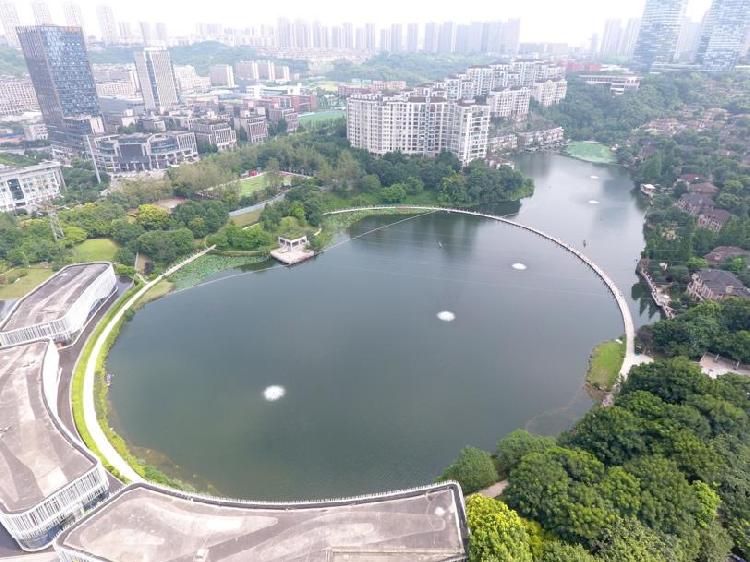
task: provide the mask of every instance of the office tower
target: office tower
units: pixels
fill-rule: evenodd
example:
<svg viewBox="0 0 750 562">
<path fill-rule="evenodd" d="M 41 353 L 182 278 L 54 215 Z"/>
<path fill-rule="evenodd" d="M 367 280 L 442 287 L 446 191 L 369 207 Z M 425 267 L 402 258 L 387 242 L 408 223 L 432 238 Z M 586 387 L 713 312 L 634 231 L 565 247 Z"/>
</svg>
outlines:
<svg viewBox="0 0 750 562">
<path fill-rule="evenodd" d="M 705 70 L 714 71 L 722 71 L 733 70 L 742 53 L 747 32 L 750 25 L 750 0 L 714 0 L 707 16 L 701 34 L 697 55 L 697 61 L 701 63 Z"/>
<path fill-rule="evenodd" d="M 618 19 L 610 19 L 606 21 L 600 49 L 600 54 L 605 57 L 618 56 L 623 33 L 622 22 Z"/>
<path fill-rule="evenodd" d="M 54 155 L 67 159 L 75 153 L 82 154 L 86 149 L 88 135 L 103 132 L 103 125 L 93 76 L 81 27 L 49 26 L 23 26 L 18 28 L 18 37 L 44 120 L 47 125 Z"/>
<path fill-rule="evenodd" d="M 617 55 L 629 58 L 631 57 L 637 40 L 640 28 L 641 21 L 638 17 L 629 19 L 622 35 L 621 41 Z"/>
<path fill-rule="evenodd" d="M 162 47 L 147 47 L 142 51 L 136 52 L 134 56 L 136 69 L 141 86 L 145 109 L 161 113 L 179 104 L 179 99 L 174 72 L 169 51 Z"/>
<path fill-rule="evenodd" d="M 438 52 L 445 53 L 449 53 L 454 51 L 455 29 L 455 24 L 452 22 L 443 22 L 440 26 L 438 34 Z"/>
<path fill-rule="evenodd" d="M 692 21 L 685 17 L 680 30 L 676 51 L 676 59 L 681 62 L 692 62 L 696 55 L 701 34 L 702 27 L 702 23 Z"/>
<path fill-rule="evenodd" d="M 687 4 L 687 0 L 646 0 L 640 28 L 632 59 L 634 66 L 644 70 L 650 69 L 654 64 L 669 63 L 674 60 L 680 28 Z"/>
<path fill-rule="evenodd" d="M 460 53 L 469 53 L 469 42 L 470 26 L 466 24 L 461 24 L 456 27 L 455 48 L 455 52 Z"/>
<path fill-rule="evenodd" d="M 154 31 L 150 22 L 140 21 L 139 25 L 141 36 L 144 46 L 148 46 L 152 44 L 155 38 Z"/>
<path fill-rule="evenodd" d="M 116 30 L 120 31 L 119 32 L 119 39 L 123 42 L 129 44 L 135 42 L 135 39 L 131 24 L 130 22 L 118 22 Z M 117 37 L 115 35 L 115 41 L 117 41 Z"/>
<path fill-rule="evenodd" d="M 44 0 L 36 0 L 31 3 L 32 10 L 34 17 L 35 23 L 38 25 L 52 25 L 53 21 L 50 13 L 48 3 Z"/>
<path fill-rule="evenodd" d="M 417 52 L 418 48 L 419 34 L 419 25 L 416 23 L 409 23 L 407 27 L 406 50 L 409 52 Z"/>
<path fill-rule="evenodd" d="M 365 47 L 368 50 L 375 50 L 376 46 L 375 23 L 365 23 L 364 33 Z"/>
<path fill-rule="evenodd" d="M 156 22 L 156 36 L 159 42 L 168 43 L 169 39 L 168 31 L 167 26 L 165 22 Z"/>
<path fill-rule="evenodd" d="M 343 48 L 348 49 L 354 49 L 354 28 L 352 23 L 344 23 L 342 26 L 342 40 Z"/>
<path fill-rule="evenodd" d="M 82 14 L 80 6 L 76 3 L 69 1 L 63 2 L 63 10 L 66 25 L 71 26 L 84 27 Z"/>
<path fill-rule="evenodd" d="M 392 24 L 390 28 L 390 50 L 393 52 L 403 51 L 402 34 L 402 24 Z"/>
<path fill-rule="evenodd" d="M 113 44 L 118 43 L 119 39 L 118 29 L 111 6 L 106 5 L 99 5 L 97 8 L 97 16 L 99 23 L 100 31 L 102 39 L 105 44 Z"/>
<path fill-rule="evenodd" d="M 430 22 L 425 24 L 425 28 L 424 45 L 423 50 L 426 52 L 437 52 L 438 48 L 438 34 L 439 26 L 435 22 Z"/>
<path fill-rule="evenodd" d="M 20 24 L 15 4 L 11 1 L 7 0 L 0 0 L 0 19 L 6 39 L 9 45 L 13 47 L 18 47 L 19 45 L 16 29 Z"/>
</svg>

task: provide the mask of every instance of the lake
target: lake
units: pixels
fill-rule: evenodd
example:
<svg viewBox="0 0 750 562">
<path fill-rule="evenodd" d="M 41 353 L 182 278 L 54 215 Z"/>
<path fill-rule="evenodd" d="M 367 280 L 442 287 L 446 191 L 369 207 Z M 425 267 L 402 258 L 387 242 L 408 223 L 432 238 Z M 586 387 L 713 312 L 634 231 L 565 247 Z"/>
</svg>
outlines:
<svg viewBox="0 0 750 562">
<path fill-rule="evenodd" d="M 596 344 L 623 332 L 619 310 L 603 283 L 581 262 L 557 246 L 520 229 L 479 218 L 438 213 L 414 217 L 370 217 L 353 226 L 346 242 L 300 266 L 224 274 L 221 278 L 148 304 L 124 327 L 110 355 L 107 369 L 115 375 L 110 391 L 114 427 L 150 461 L 212 493 L 256 499 L 321 498 L 408 487 L 433 481 L 466 444 L 492 449 L 498 439 L 519 426 L 551 435 L 569 426 L 592 405 L 582 386 L 590 351 Z M 515 210 L 514 218 L 579 244 L 605 268 L 628 295 L 636 279 L 633 269 L 643 243 L 641 225 L 643 211 L 626 173 L 619 168 L 596 166 L 558 155 L 536 154 L 520 157 L 518 167 L 536 180 L 536 193 Z M 630 300 L 638 323 L 646 322 L 652 312 L 634 292 Z"/>
</svg>

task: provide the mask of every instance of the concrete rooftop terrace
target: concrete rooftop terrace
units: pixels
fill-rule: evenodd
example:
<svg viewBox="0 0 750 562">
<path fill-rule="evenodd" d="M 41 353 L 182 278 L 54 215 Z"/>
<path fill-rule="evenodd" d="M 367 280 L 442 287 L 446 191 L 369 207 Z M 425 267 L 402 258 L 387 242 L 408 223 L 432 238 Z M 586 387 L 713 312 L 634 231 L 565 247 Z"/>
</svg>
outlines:
<svg viewBox="0 0 750 562">
<path fill-rule="evenodd" d="M 42 371 L 46 353 L 57 353 L 54 347 L 48 349 L 48 342 L 38 342 L 31 344 L 0 349 L 0 509 L 7 513 L 22 512 L 32 508 L 49 496 L 92 469 L 96 464 L 95 460 L 63 431 L 47 406 L 42 383 Z"/>
<path fill-rule="evenodd" d="M 77 524 L 63 532 L 56 541 L 55 547 L 72 555 L 84 555 L 84 560 L 98 560 L 110 562 L 191 562 L 195 561 L 314 562 L 440 562 L 466 560 L 465 540 L 467 535 L 461 490 L 454 482 L 420 489 L 352 499 L 292 504 L 257 504 L 192 496 L 146 484 L 131 485 Z"/>
<path fill-rule="evenodd" d="M 0 331 L 8 331 L 54 321 L 64 317 L 71 307 L 90 284 L 111 265 L 105 263 L 91 263 L 87 264 L 74 264 L 61 270 L 19 301 L 4 322 L 0 323 Z"/>
</svg>

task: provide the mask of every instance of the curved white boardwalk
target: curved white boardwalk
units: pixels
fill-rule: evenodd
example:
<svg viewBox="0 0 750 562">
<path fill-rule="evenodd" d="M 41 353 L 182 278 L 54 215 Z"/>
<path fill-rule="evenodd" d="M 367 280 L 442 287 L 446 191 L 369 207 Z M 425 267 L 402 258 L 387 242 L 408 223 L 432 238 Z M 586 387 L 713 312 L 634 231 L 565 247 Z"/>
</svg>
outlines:
<svg viewBox="0 0 750 562">
<path fill-rule="evenodd" d="M 326 213 L 324 215 L 332 215 L 364 211 L 375 211 L 392 209 L 425 211 L 438 211 L 482 217 L 497 221 L 526 230 L 553 242 L 573 254 L 594 271 L 604 282 L 613 296 L 620 310 L 624 326 L 626 342 L 626 351 L 624 360 L 619 372 L 618 381 L 613 392 L 615 392 L 619 386 L 626 378 L 631 367 L 644 361 L 644 357 L 636 354 L 634 346 L 635 336 L 635 329 L 630 310 L 622 292 L 608 274 L 592 260 L 580 251 L 564 241 L 536 228 L 519 223 L 500 216 L 472 211 L 450 208 L 430 206 L 396 205 L 386 206 L 384 205 L 343 209 Z M 612 392 L 605 399 L 603 404 L 609 406 L 612 402 Z"/>
<path fill-rule="evenodd" d="M 173 266 L 164 273 L 145 285 L 139 290 L 117 311 L 104 328 L 96 340 L 85 367 L 83 386 L 83 412 L 84 424 L 96 445 L 101 457 L 105 458 L 105 462 L 117 470 L 122 477 L 133 482 L 143 481 L 142 477 L 128 464 L 111 444 L 98 422 L 95 403 L 94 393 L 97 359 L 101 353 L 107 338 L 126 312 L 149 290 L 160 281 L 194 260 L 212 250 L 213 246 L 195 254 Z"/>
</svg>

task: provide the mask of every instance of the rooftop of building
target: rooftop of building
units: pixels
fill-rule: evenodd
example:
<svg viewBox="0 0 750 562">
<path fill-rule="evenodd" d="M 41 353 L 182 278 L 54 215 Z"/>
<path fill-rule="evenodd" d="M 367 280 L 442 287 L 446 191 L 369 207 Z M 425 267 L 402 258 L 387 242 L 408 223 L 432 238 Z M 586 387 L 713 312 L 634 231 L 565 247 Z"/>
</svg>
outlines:
<svg viewBox="0 0 750 562">
<path fill-rule="evenodd" d="M 49 496 L 88 472 L 96 465 L 95 459 L 63 430 L 47 406 L 42 383 L 42 371 L 46 354 L 57 352 L 48 342 L 36 342 L 31 344 L 0 349 L 0 509 L 7 513 L 22 512 L 32 508 Z"/>
<path fill-rule="evenodd" d="M 725 270 L 705 268 L 699 270 L 694 274 L 701 282 L 705 286 L 709 287 L 714 293 L 725 294 L 729 295 L 730 293 L 749 298 L 750 292 L 744 285 L 740 279 L 733 273 Z"/>
<path fill-rule="evenodd" d="M 720 246 L 715 248 L 704 256 L 705 259 L 712 263 L 717 264 L 724 262 L 727 258 L 744 257 L 750 257 L 750 251 L 734 246 Z"/>
<path fill-rule="evenodd" d="M 61 163 L 54 161 L 46 161 L 27 166 L 0 166 L 0 181 L 5 177 L 15 177 L 21 173 L 24 174 L 53 169 L 57 169 L 61 168 Z"/>
<path fill-rule="evenodd" d="M 76 525 L 63 532 L 56 541 L 58 547 L 89 555 L 106 562 L 161 562 L 165 560 L 209 560 L 213 562 L 243 560 L 323 562 L 364 560 L 386 562 L 441 562 L 465 559 L 467 534 L 461 492 L 456 483 L 446 483 L 415 490 L 354 499 L 294 504 L 256 504 L 191 496 L 146 484 L 131 485 Z"/>
<path fill-rule="evenodd" d="M 0 323 L 0 331 L 9 331 L 58 320 L 64 316 L 89 285 L 110 267 L 109 263 L 100 262 L 98 263 L 76 264 L 65 267 L 19 301 L 4 321 Z"/>
</svg>

